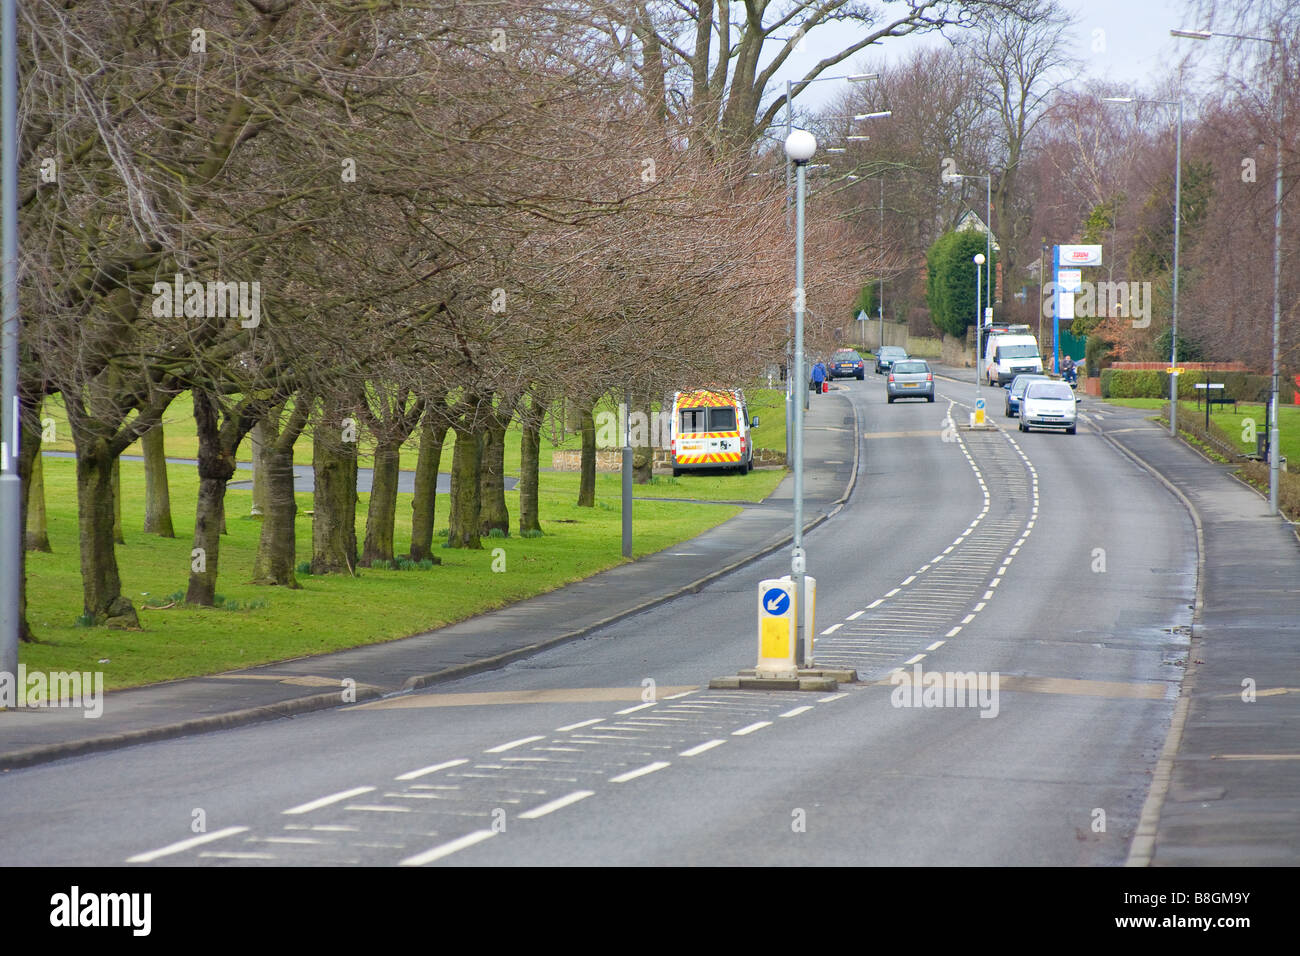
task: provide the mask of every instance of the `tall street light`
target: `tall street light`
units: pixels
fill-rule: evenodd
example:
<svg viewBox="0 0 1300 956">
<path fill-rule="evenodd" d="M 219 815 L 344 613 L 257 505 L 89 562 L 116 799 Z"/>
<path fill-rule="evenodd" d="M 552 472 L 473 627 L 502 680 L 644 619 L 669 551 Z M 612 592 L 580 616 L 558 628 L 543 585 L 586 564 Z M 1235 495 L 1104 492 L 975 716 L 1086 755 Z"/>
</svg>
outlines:
<svg viewBox="0 0 1300 956">
<path fill-rule="evenodd" d="M 964 179 L 984 179 L 986 186 L 986 219 L 985 223 L 986 241 L 985 261 L 991 265 L 991 175 L 947 173 L 942 173 L 941 178 L 944 183 L 952 183 Z M 981 340 L 982 326 L 984 321 L 982 311 L 977 317 L 977 333 L 975 363 L 976 392 L 977 404 L 981 397 Z M 992 291 L 990 287 L 990 301 L 992 298 Z"/>
<path fill-rule="evenodd" d="M 17 212 L 17 81 L 16 0 L 4 0 L 0 20 L 0 137 L 4 141 L 0 151 L 0 203 L 3 222 L 2 323 L 0 330 L 0 507 L 0 670 L 14 679 L 18 669 L 19 605 L 24 530 L 21 519 L 21 479 L 19 474 L 20 408 L 18 393 L 19 322 L 17 272 L 18 245 Z"/>
<path fill-rule="evenodd" d="M 1177 342 L 1179 287 L 1179 266 L 1181 203 L 1181 147 L 1183 116 L 1183 103 L 1181 95 L 1177 101 L 1161 100 L 1135 99 L 1131 97 L 1105 97 L 1102 102 L 1128 104 L 1148 104 L 1177 106 L 1175 174 L 1175 186 L 1172 297 L 1171 308 L 1170 399 L 1170 436 L 1177 437 L 1177 389 L 1179 376 L 1177 372 Z"/>
<path fill-rule="evenodd" d="M 1279 459 L 1279 427 L 1278 423 L 1280 362 L 1280 292 L 1283 178 L 1282 166 L 1283 152 L 1283 90 L 1287 52 L 1287 47 L 1281 34 L 1274 38 L 1205 31 L 1176 30 L 1170 30 L 1171 36 L 1201 40 L 1219 37 L 1265 43 L 1275 46 L 1278 53 L 1277 75 L 1275 80 L 1276 146 L 1273 282 L 1273 318 L 1272 341 L 1269 452 L 1269 515 L 1278 515 Z"/>
<path fill-rule="evenodd" d="M 805 301 L 804 278 L 804 240 L 806 167 L 817 147 L 815 136 L 806 130 L 793 130 L 785 142 L 785 151 L 796 170 L 796 274 L 794 296 L 794 352 L 792 381 L 803 384 L 803 344 Z M 796 599 L 796 665 L 804 664 L 805 586 L 806 559 L 802 543 L 803 507 L 803 405 L 798 402 L 793 412 L 793 530 L 791 560 L 791 571 Z"/>
</svg>

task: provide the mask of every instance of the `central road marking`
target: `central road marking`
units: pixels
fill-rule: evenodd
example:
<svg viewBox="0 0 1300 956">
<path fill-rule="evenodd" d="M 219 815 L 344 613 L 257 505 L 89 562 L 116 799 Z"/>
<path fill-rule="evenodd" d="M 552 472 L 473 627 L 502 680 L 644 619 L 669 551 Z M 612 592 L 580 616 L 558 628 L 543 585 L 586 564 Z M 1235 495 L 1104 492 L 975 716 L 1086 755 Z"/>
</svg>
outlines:
<svg viewBox="0 0 1300 956">
<path fill-rule="evenodd" d="M 679 756 L 686 757 L 692 757 L 700 754 L 712 749 L 725 743 L 725 739 L 713 739 L 687 749 L 687 750 L 680 752 Z"/>
<path fill-rule="evenodd" d="M 232 826 L 221 830 L 180 841 L 158 849 L 135 855 L 127 859 L 127 863 L 147 863 L 162 857 L 185 851 L 185 850 L 247 831 L 249 827 L 241 826 Z"/>
<path fill-rule="evenodd" d="M 541 805 L 533 809 L 519 814 L 520 819 L 536 819 L 577 802 L 595 794 L 592 790 L 579 790 Z"/>
<path fill-rule="evenodd" d="M 739 729 L 732 732 L 732 735 L 739 736 L 747 735 L 771 725 L 772 721 L 759 721 Z"/>
<path fill-rule="evenodd" d="M 490 830 L 478 830 L 449 842 L 412 856 L 400 861 L 399 866 L 420 866 L 437 860 L 479 843 L 496 835 L 498 831 Z"/>
<path fill-rule="evenodd" d="M 557 732 L 566 732 L 593 725 L 602 722 L 606 718 L 594 718 L 563 726 L 556 729 Z"/>
<path fill-rule="evenodd" d="M 654 706 L 658 702 L 654 701 L 650 701 L 642 704 L 616 711 L 616 715 L 626 715 Z"/>
<path fill-rule="evenodd" d="M 785 712 L 779 715 L 780 717 L 785 718 L 793 717 L 809 711 L 813 709 L 811 705 L 803 705 Z"/>
<path fill-rule="evenodd" d="M 861 616 L 865 611 L 859 610 L 848 616 L 846 620 L 850 621 L 855 620 Z"/>
<path fill-rule="evenodd" d="M 824 636 L 832 634 L 844 625 L 842 623 L 838 623 L 828 628 L 821 632 L 821 635 Z"/>
<path fill-rule="evenodd" d="M 435 772 L 464 764 L 468 762 L 466 759 L 461 758 L 422 768 L 399 775 L 394 779 L 399 780 L 413 780 Z"/>
<path fill-rule="evenodd" d="M 658 761 L 652 763 L 616 776 L 610 779 L 610 783 L 624 783 L 648 774 L 652 773 L 670 766 L 670 763 L 665 761 Z"/>
<path fill-rule="evenodd" d="M 295 815 L 301 814 L 375 790 L 374 786 L 363 786 L 324 797 L 284 810 L 283 814 Z"/>
<path fill-rule="evenodd" d="M 546 739 L 540 735 L 534 735 L 505 743 L 488 749 L 483 752 L 488 753 L 501 753 L 525 744 Z"/>
</svg>

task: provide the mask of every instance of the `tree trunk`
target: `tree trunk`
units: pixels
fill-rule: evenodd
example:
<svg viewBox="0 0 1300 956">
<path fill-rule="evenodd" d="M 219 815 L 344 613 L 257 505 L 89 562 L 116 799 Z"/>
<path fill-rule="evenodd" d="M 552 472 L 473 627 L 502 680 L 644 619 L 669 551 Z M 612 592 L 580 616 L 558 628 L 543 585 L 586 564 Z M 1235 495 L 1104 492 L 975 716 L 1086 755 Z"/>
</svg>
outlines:
<svg viewBox="0 0 1300 956">
<path fill-rule="evenodd" d="M 146 511 L 143 529 L 145 533 L 156 534 L 165 538 L 175 538 L 170 508 L 169 490 L 164 445 L 164 430 L 161 424 L 143 434 L 141 439 L 145 463 L 146 499 Z"/>
<path fill-rule="evenodd" d="M 112 464 L 111 479 L 113 506 L 113 523 L 112 530 L 114 544 L 125 544 L 122 527 L 121 512 L 120 457 L 115 457 Z"/>
<path fill-rule="evenodd" d="M 25 550 L 49 553 L 52 549 L 49 542 L 45 498 L 43 483 L 43 458 L 39 450 L 39 432 L 36 432 L 37 446 L 31 451 L 32 457 L 29 476 L 26 482 L 27 493 L 25 497 Z M 29 448 L 21 446 L 21 457 L 26 458 L 29 453 Z"/>
<path fill-rule="evenodd" d="M 581 429 L 582 439 L 580 488 L 577 503 L 578 507 L 594 507 L 595 500 L 596 455 L 596 432 L 591 406 L 585 406 L 581 412 Z"/>
<path fill-rule="evenodd" d="M 314 481 L 312 542 L 313 552 L 311 574 L 342 573 L 355 574 L 357 559 L 356 521 L 357 499 L 357 442 L 343 440 L 338 409 L 331 409 L 316 426 L 313 437 L 313 461 Z"/>
<path fill-rule="evenodd" d="M 509 513 L 505 502 L 504 475 L 505 425 L 494 419 L 482 432 L 482 451 L 480 483 L 481 507 L 479 529 L 481 535 L 488 536 L 494 528 L 508 535 L 509 527 Z"/>
<path fill-rule="evenodd" d="M 394 533 L 399 466 L 400 440 L 390 438 L 378 442 L 375 452 L 364 545 L 361 559 L 363 564 L 368 565 L 379 560 L 392 562 L 395 556 Z"/>
<path fill-rule="evenodd" d="M 227 483 L 235 470 L 234 449 L 224 448 L 215 402 L 199 388 L 192 392 L 199 443 L 198 460 L 199 486 L 190 573 L 185 601 L 190 604 L 213 606 L 218 573 L 220 537 L 224 523 L 224 499 Z"/>
<path fill-rule="evenodd" d="M 295 589 L 300 587 L 295 575 L 296 553 L 296 498 L 294 490 L 293 447 L 291 442 L 287 450 L 280 448 L 278 443 L 263 446 L 257 469 L 262 476 L 264 491 L 262 527 L 253 572 L 253 584 L 283 586 Z"/>
<path fill-rule="evenodd" d="M 479 533 L 480 513 L 480 445 L 477 431 L 466 427 L 457 429 L 453 457 L 451 500 L 448 546 L 454 548 L 482 549 Z"/>
<path fill-rule="evenodd" d="M 521 439 L 521 459 L 519 531 L 521 535 L 541 533 L 538 496 L 540 441 L 541 426 L 546 413 L 546 404 L 534 398 L 531 410 L 523 416 L 523 431 Z"/>
<path fill-rule="evenodd" d="M 113 477 L 115 457 L 110 454 L 103 439 L 86 435 L 84 429 L 76 429 L 73 434 L 77 441 L 78 514 L 81 571 L 83 583 L 83 612 L 96 623 L 104 623 L 111 627 L 134 628 L 139 626 L 137 614 L 130 601 L 121 594 L 121 583 L 114 549 L 114 486 Z"/>
<path fill-rule="evenodd" d="M 263 419 L 254 426 L 250 434 L 251 451 L 253 470 L 252 499 L 250 515 L 258 518 L 265 514 L 267 504 L 268 488 L 264 473 L 264 459 L 267 443 L 273 439 L 269 434 L 269 419 Z"/>
<path fill-rule="evenodd" d="M 412 536 L 409 556 L 413 560 L 432 559 L 436 564 L 441 562 L 431 553 L 436 515 L 436 498 L 438 473 L 447 428 L 446 424 L 437 421 L 431 411 L 426 416 L 422 428 L 412 504 Z"/>
<path fill-rule="evenodd" d="M 284 409 L 276 409 L 254 427 L 254 434 L 261 425 L 262 452 L 258 468 L 262 473 L 264 485 L 263 522 L 254 564 L 253 584 L 300 588 L 296 575 L 296 520 L 297 507 L 294 487 L 293 448 L 308 420 L 312 402 L 300 394 L 286 422 L 280 425 Z"/>
<path fill-rule="evenodd" d="M 20 451 L 18 464 L 20 484 L 21 518 L 22 525 L 27 532 L 27 546 L 20 554 L 21 569 L 19 574 L 18 613 L 19 642 L 31 643 L 37 640 L 27 618 L 26 565 L 26 550 L 32 547 L 30 533 L 33 526 L 32 516 L 28 511 L 29 503 L 39 506 L 41 514 L 36 523 L 40 530 L 40 537 L 45 539 L 45 551 L 49 551 L 48 537 L 45 533 L 45 510 L 43 486 L 43 464 L 40 452 L 41 442 L 40 418 L 42 402 L 20 390 Z"/>
</svg>

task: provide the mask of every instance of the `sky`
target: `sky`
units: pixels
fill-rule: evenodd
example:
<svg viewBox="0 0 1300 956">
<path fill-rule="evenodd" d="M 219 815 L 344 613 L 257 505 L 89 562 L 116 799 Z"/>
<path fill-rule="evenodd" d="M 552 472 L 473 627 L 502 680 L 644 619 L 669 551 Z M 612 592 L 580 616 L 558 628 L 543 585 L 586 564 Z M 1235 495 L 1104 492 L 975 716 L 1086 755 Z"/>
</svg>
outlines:
<svg viewBox="0 0 1300 956">
<path fill-rule="evenodd" d="M 1085 63 L 1080 79 L 1091 77 L 1115 81 L 1130 87 L 1158 82 L 1190 47 L 1200 41 L 1173 38 L 1168 34 L 1172 28 L 1199 29 L 1206 25 L 1188 22 L 1187 0 L 1063 0 L 1062 5 L 1075 14 L 1078 21 L 1071 31 L 1073 38 L 1071 54 Z M 798 79 L 815 62 L 846 45 L 846 28 L 829 24 L 806 37 L 804 52 L 794 54 L 777 75 L 777 80 Z M 891 39 L 842 69 L 832 69 L 831 74 L 856 72 L 866 64 L 878 64 L 882 55 L 888 63 L 896 63 L 921 47 L 944 44 L 942 37 L 932 35 Z M 804 108 L 814 108 L 833 99 L 847 85 L 837 81 L 812 84 L 795 101 Z"/>
</svg>

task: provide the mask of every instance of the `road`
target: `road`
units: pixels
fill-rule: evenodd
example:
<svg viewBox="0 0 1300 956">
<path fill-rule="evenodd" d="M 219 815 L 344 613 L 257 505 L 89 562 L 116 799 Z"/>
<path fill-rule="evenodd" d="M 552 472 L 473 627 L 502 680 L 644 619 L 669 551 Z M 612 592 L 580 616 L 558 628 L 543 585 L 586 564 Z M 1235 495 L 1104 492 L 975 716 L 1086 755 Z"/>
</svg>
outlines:
<svg viewBox="0 0 1300 956">
<path fill-rule="evenodd" d="M 817 401 L 843 402 L 842 429 L 859 422 L 859 475 L 846 507 L 806 537 L 810 573 L 817 577 L 817 662 L 857 668 L 861 681 L 834 693 L 709 691 L 707 681 L 754 664 L 756 582 L 788 571 L 788 555 L 771 555 L 700 590 L 523 661 L 422 692 L 230 731 L 157 743 L 7 772 L 0 786 L 7 824 L 0 833 L 0 862 L 80 865 L 200 865 L 871 864 L 1116 865 L 1125 862 L 1177 698 L 1196 587 L 1195 535 L 1188 514 L 1174 496 L 1082 424 L 1078 435 L 957 430 L 974 398 L 974 386 L 941 379 L 936 403 L 885 403 L 883 380 L 871 375 Z M 889 675 L 919 666 L 927 675 L 974 672 L 999 681 L 996 697 L 946 700 L 955 706 L 895 706 L 903 695 Z"/>
</svg>

